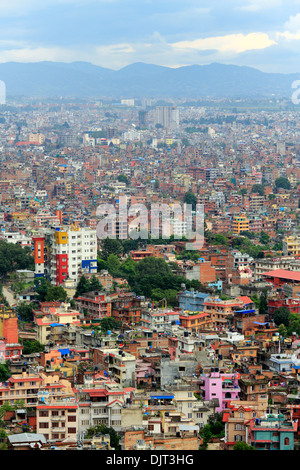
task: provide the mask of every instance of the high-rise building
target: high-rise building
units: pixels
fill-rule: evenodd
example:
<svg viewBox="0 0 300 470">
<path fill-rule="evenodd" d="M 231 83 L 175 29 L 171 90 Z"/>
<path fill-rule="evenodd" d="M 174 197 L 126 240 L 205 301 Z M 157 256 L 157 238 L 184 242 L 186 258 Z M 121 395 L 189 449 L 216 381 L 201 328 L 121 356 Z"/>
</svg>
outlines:
<svg viewBox="0 0 300 470">
<path fill-rule="evenodd" d="M 50 232 L 46 236 L 46 243 L 43 237 L 34 237 L 35 276 L 39 277 L 46 275 L 50 280 L 53 285 L 61 285 L 66 278 L 77 283 L 79 270 L 89 273 L 97 273 L 97 239 L 96 230 L 87 227 L 79 228 L 74 225 L 69 227 L 58 227 L 54 229 L 50 229 Z M 46 250 L 46 261 L 44 254 Z"/>
<path fill-rule="evenodd" d="M 171 106 L 157 106 L 155 109 L 155 125 L 159 124 L 164 128 L 172 131 L 173 130 L 177 130 L 179 126 L 179 111 L 177 107 Z"/>
<path fill-rule="evenodd" d="M 139 116 L 138 114 L 139 120 L 139 127 L 141 128 L 145 128 L 147 124 L 147 111 L 143 110 L 142 110 L 140 111 L 139 112 Z"/>
</svg>

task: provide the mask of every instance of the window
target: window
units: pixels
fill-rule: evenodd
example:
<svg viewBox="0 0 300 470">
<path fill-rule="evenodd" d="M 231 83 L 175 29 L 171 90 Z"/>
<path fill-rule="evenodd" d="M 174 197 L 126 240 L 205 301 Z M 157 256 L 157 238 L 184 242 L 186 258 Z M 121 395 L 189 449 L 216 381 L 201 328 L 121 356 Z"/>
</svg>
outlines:
<svg viewBox="0 0 300 470">
<path fill-rule="evenodd" d="M 48 428 L 49 428 L 49 423 L 45 422 L 41 422 L 39 425 L 39 426 L 41 429 Z"/>
<path fill-rule="evenodd" d="M 236 425 L 235 423 L 234 429 L 237 430 L 243 430 L 244 428 L 245 427 L 241 424 L 237 423 Z"/>
<path fill-rule="evenodd" d="M 76 432 L 76 428 L 68 428 L 68 433 L 71 434 L 76 434 L 77 430 Z"/>
</svg>

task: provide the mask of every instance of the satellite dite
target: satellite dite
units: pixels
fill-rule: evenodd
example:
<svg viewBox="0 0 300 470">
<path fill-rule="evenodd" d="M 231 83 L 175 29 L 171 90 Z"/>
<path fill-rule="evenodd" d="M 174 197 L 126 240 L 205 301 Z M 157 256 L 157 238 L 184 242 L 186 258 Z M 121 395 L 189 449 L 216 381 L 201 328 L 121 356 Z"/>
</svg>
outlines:
<svg viewBox="0 0 300 470">
<path fill-rule="evenodd" d="M 6 103 L 6 87 L 5 82 L 0 80 L 0 105 Z"/>
</svg>

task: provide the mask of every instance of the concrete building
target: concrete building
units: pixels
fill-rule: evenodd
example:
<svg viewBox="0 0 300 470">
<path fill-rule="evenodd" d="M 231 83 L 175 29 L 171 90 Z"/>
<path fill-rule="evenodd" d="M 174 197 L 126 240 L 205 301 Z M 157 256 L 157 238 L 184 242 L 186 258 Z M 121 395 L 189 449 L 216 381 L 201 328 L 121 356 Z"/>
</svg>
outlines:
<svg viewBox="0 0 300 470">
<path fill-rule="evenodd" d="M 240 388 L 238 383 L 239 375 L 238 373 L 224 373 L 220 372 L 219 368 L 216 367 L 211 369 L 210 373 L 200 375 L 200 383 L 199 388 L 203 395 L 204 400 L 219 399 L 219 405 L 216 409 L 216 412 L 221 412 L 226 409 L 231 400 L 237 400 L 239 397 Z"/>
<path fill-rule="evenodd" d="M 93 349 L 93 361 L 95 365 L 106 371 L 109 376 L 113 377 L 116 382 L 120 384 L 124 387 L 135 387 L 135 380 L 136 358 L 131 354 L 120 349 L 116 348 L 101 348 L 103 347 Z"/>
<path fill-rule="evenodd" d="M 66 227 L 57 227 L 47 232 L 47 236 L 43 237 L 36 236 L 33 238 L 34 244 L 35 270 L 36 276 L 40 277 L 44 274 L 48 277 L 53 285 L 62 285 L 65 279 L 73 280 L 77 284 L 79 271 L 89 273 L 97 273 L 97 241 L 96 230 L 88 228 L 81 228 L 74 226 L 68 226 Z M 47 245 L 46 249 L 47 253 L 44 252 Z"/>
<path fill-rule="evenodd" d="M 203 303 L 208 296 L 209 298 L 209 294 L 196 291 L 192 289 L 191 291 L 186 290 L 178 294 L 178 298 L 179 304 L 180 309 L 185 310 L 196 312 L 200 312 L 203 311 L 204 307 Z"/>
<path fill-rule="evenodd" d="M 179 111 L 177 107 L 171 106 L 157 106 L 155 109 L 155 118 L 154 123 L 155 125 L 159 124 L 164 128 L 168 130 L 177 130 L 179 126 Z"/>
</svg>

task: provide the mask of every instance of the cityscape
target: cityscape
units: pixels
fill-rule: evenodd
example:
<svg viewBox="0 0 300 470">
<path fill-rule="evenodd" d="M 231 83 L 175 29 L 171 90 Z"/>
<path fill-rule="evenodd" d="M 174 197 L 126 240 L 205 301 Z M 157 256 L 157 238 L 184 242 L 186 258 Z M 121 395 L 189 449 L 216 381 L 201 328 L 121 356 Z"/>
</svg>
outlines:
<svg viewBox="0 0 300 470">
<path fill-rule="evenodd" d="M 233 21 L 243 18 L 242 10 L 258 17 L 261 34 L 244 25 L 243 38 L 226 28 L 212 31 L 200 40 L 193 36 L 194 23 L 182 34 L 188 15 L 179 26 L 177 1 L 168 11 L 174 32 L 154 35 L 162 44 L 161 54 L 149 42 L 149 57 L 143 48 L 133 47 L 133 35 L 116 37 L 122 18 L 116 17 L 114 46 L 106 44 L 93 59 L 78 44 L 78 52 L 57 46 L 56 55 L 48 45 L 48 30 L 43 13 L 53 13 L 47 1 L 39 12 L 26 0 L 23 5 L 7 5 L 0 21 L 7 25 L 7 47 L 0 33 L 0 450 L 72 450 L 101 451 L 105 465 L 191 465 L 200 458 L 199 451 L 274 450 L 300 450 L 300 71 L 289 62 L 300 14 L 289 4 L 283 34 L 275 20 L 282 11 L 282 1 L 275 2 L 272 19 L 277 36 L 262 28 L 261 11 L 270 8 L 270 2 L 240 2 L 239 13 L 232 7 Z M 16 24 L 25 26 L 31 13 L 44 26 L 45 44 L 27 47 L 8 32 Z M 62 13 L 73 12 L 74 28 L 80 12 L 95 27 L 89 11 L 84 11 L 80 1 L 61 1 L 57 7 Z M 113 13 L 117 2 L 92 2 L 96 15 Z M 192 0 L 186 14 L 197 13 L 205 22 L 209 8 L 197 8 Z M 282 35 L 290 40 L 283 69 Z M 218 11 L 208 27 L 216 28 L 222 12 Z M 148 30 L 142 15 L 136 31 Z M 61 44 L 66 40 L 55 16 Z M 163 14 L 157 5 L 157 32 Z M 265 67 L 258 49 L 266 52 Z M 151 6 L 149 28 L 155 16 Z M 133 19 L 125 8 L 129 27 Z M 104 25 L 107 40 L 113 41 Z M 197 44 L 199 57 L 193 55 Z M 92 45 L 92 31 L 87 35 Z"/>
</svg>

